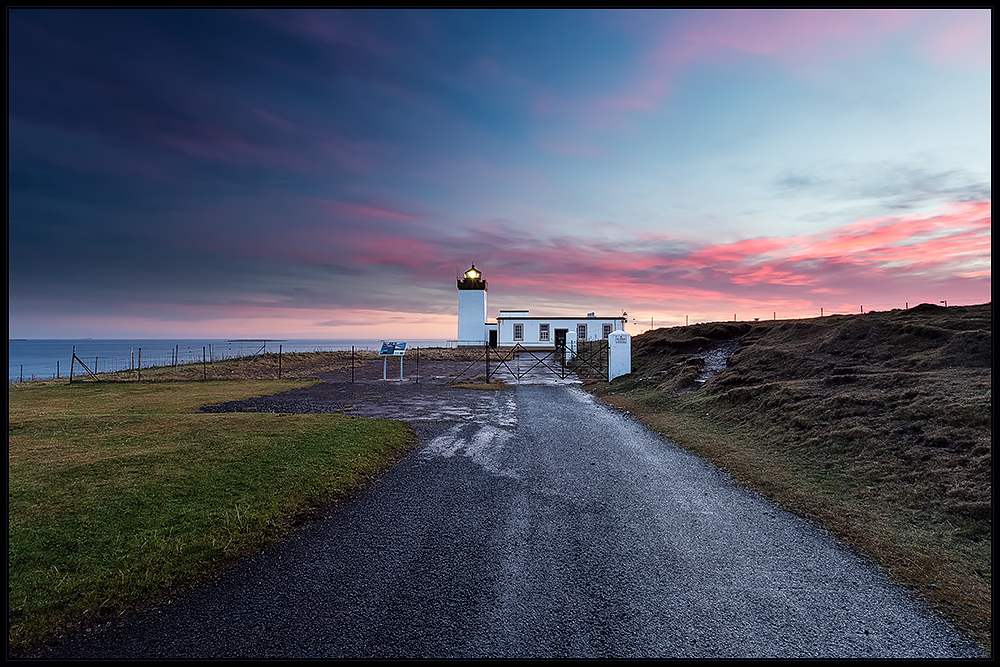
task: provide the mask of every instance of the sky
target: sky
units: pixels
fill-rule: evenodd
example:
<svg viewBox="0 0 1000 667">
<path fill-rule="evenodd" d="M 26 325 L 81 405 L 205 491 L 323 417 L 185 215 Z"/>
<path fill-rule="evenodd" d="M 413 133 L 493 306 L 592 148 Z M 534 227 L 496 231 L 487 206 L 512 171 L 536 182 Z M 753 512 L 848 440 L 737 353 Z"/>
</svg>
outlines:
<svg viewBox="0 0 1000 667">
<path fill-rule="evenodd" d="M 906 307 L 924 303 L 973 304 L 991 301 L 991 10 L 811 10 L 93 10 L 8 8 L 8 208 L 9 338 L 209 337 L 451 339 L 457 336 L 458 278 L 473 262 L 489 283 L 488 314 L 528 308 L 533 316 L 628 315 L 630 332 L 703 321 L 795 318 Z"/>
</svg>

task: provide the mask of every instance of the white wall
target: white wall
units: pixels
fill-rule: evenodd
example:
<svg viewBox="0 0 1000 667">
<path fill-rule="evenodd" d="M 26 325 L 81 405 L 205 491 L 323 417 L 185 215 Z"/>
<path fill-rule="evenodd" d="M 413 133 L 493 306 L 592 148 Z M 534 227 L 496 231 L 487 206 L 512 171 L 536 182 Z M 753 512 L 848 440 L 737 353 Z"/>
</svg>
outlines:
<svg viewBox="0 0 1000 667">
<path fill-rule="evenodd" d="M 473 344 L 482 345 L 486 343 L 487 290 L 459 290 L 458 339 L 458 344 Z"/>
<path fill-rule="evenodd" d="M 608 378 L 609 382 L 617 377 L 632 373 L 631 362 L 631 335 L 622 330 L 617 330 L 612 332 L 609 338 L 609 350 Z"/>
<path fill-rule="evenodd" d="M 528 347 L 555 347 L 555 329 L 568 329 L 567 340 L 576 340 L 577 326 L 581 324 L 587 324 L 587 333 L 586 340 L 603 340 L 603 325 L 608 324 L 612 331 L 622 328 L 623 322 L 621 318 L 608 319 L 583 317 L 579 318 L 523 319 L 518 318 L 508 319 L 498 319 L 499 345 L 504 346 L 512 346 L 518 344 Z M 549 324 L 549 340 L 543 342 L 539 337 L 540 325 Z M 524 333 L 523 340 L 514 340 L 514 324 L 522 324 Z"/>
</svg>

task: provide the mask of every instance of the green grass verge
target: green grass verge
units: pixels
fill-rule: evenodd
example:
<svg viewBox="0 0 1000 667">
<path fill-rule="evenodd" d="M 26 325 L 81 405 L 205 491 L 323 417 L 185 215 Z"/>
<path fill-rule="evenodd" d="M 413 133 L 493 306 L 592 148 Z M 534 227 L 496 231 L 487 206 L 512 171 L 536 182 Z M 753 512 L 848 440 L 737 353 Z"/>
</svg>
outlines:
<svg viewBox="0 0 1000 667">
<path fill-rule="evenodd" d="M 112 616 L 206 578 L 228 562 L 257 550 L 281 537 L 295 522 L 317 508 L 353 494 L 412 447 L 416 439 L 404 423 L 330 415 L 289 415 L 248 413 L 200 414 L 199 406 L 275 393 L 310 384 L 311 380 L 140 384 L 99 383 L 49 386 L 12 385 L 9 389 L 8 646 L 13 654 L 83 623 Z"/>
</svg>

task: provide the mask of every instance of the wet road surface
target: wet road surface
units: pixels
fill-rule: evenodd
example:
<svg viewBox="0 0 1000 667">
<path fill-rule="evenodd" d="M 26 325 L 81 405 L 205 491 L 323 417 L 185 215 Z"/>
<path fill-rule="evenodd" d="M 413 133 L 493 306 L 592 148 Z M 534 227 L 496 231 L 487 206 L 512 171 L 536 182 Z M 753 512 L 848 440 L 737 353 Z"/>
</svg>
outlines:
<svg viewBox="0 0 1000 667">
<path fill-rule="evenodd" d="M 49 657 L 153 658 L 492 657 L 976 657 L 979 649 L 889 581 L 881 571 L 809 524 L 732 482 L 725 474 L 588 395 L 572 382 L 549 375 L 502 391 L 451 390 L 425 376 L 421 382 L 374 382 L 370 377 L 352 387 L 329 383 L 255 403 L 252 409 L 340 411 L 408 419 L 424 443 L 359 498 L 340 507 L 332 516 L 295 530 L 288 541 L 245 560 L 216 580 L 148 611 L 84 633 L 53 649 Z"/>
</svg>

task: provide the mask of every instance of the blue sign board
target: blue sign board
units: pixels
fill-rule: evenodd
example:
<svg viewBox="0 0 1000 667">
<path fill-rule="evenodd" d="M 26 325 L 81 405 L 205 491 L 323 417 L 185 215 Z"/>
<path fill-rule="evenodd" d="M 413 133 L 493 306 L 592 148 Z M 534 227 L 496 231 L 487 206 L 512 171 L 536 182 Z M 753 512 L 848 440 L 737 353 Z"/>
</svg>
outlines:
<svg viewBox="0 0 1000 667">
<path fill-rule="evenodd" d="M 383 342 L 378 356 L 403 356 L 405 353 L 407 342 Z"/>
</svg>

